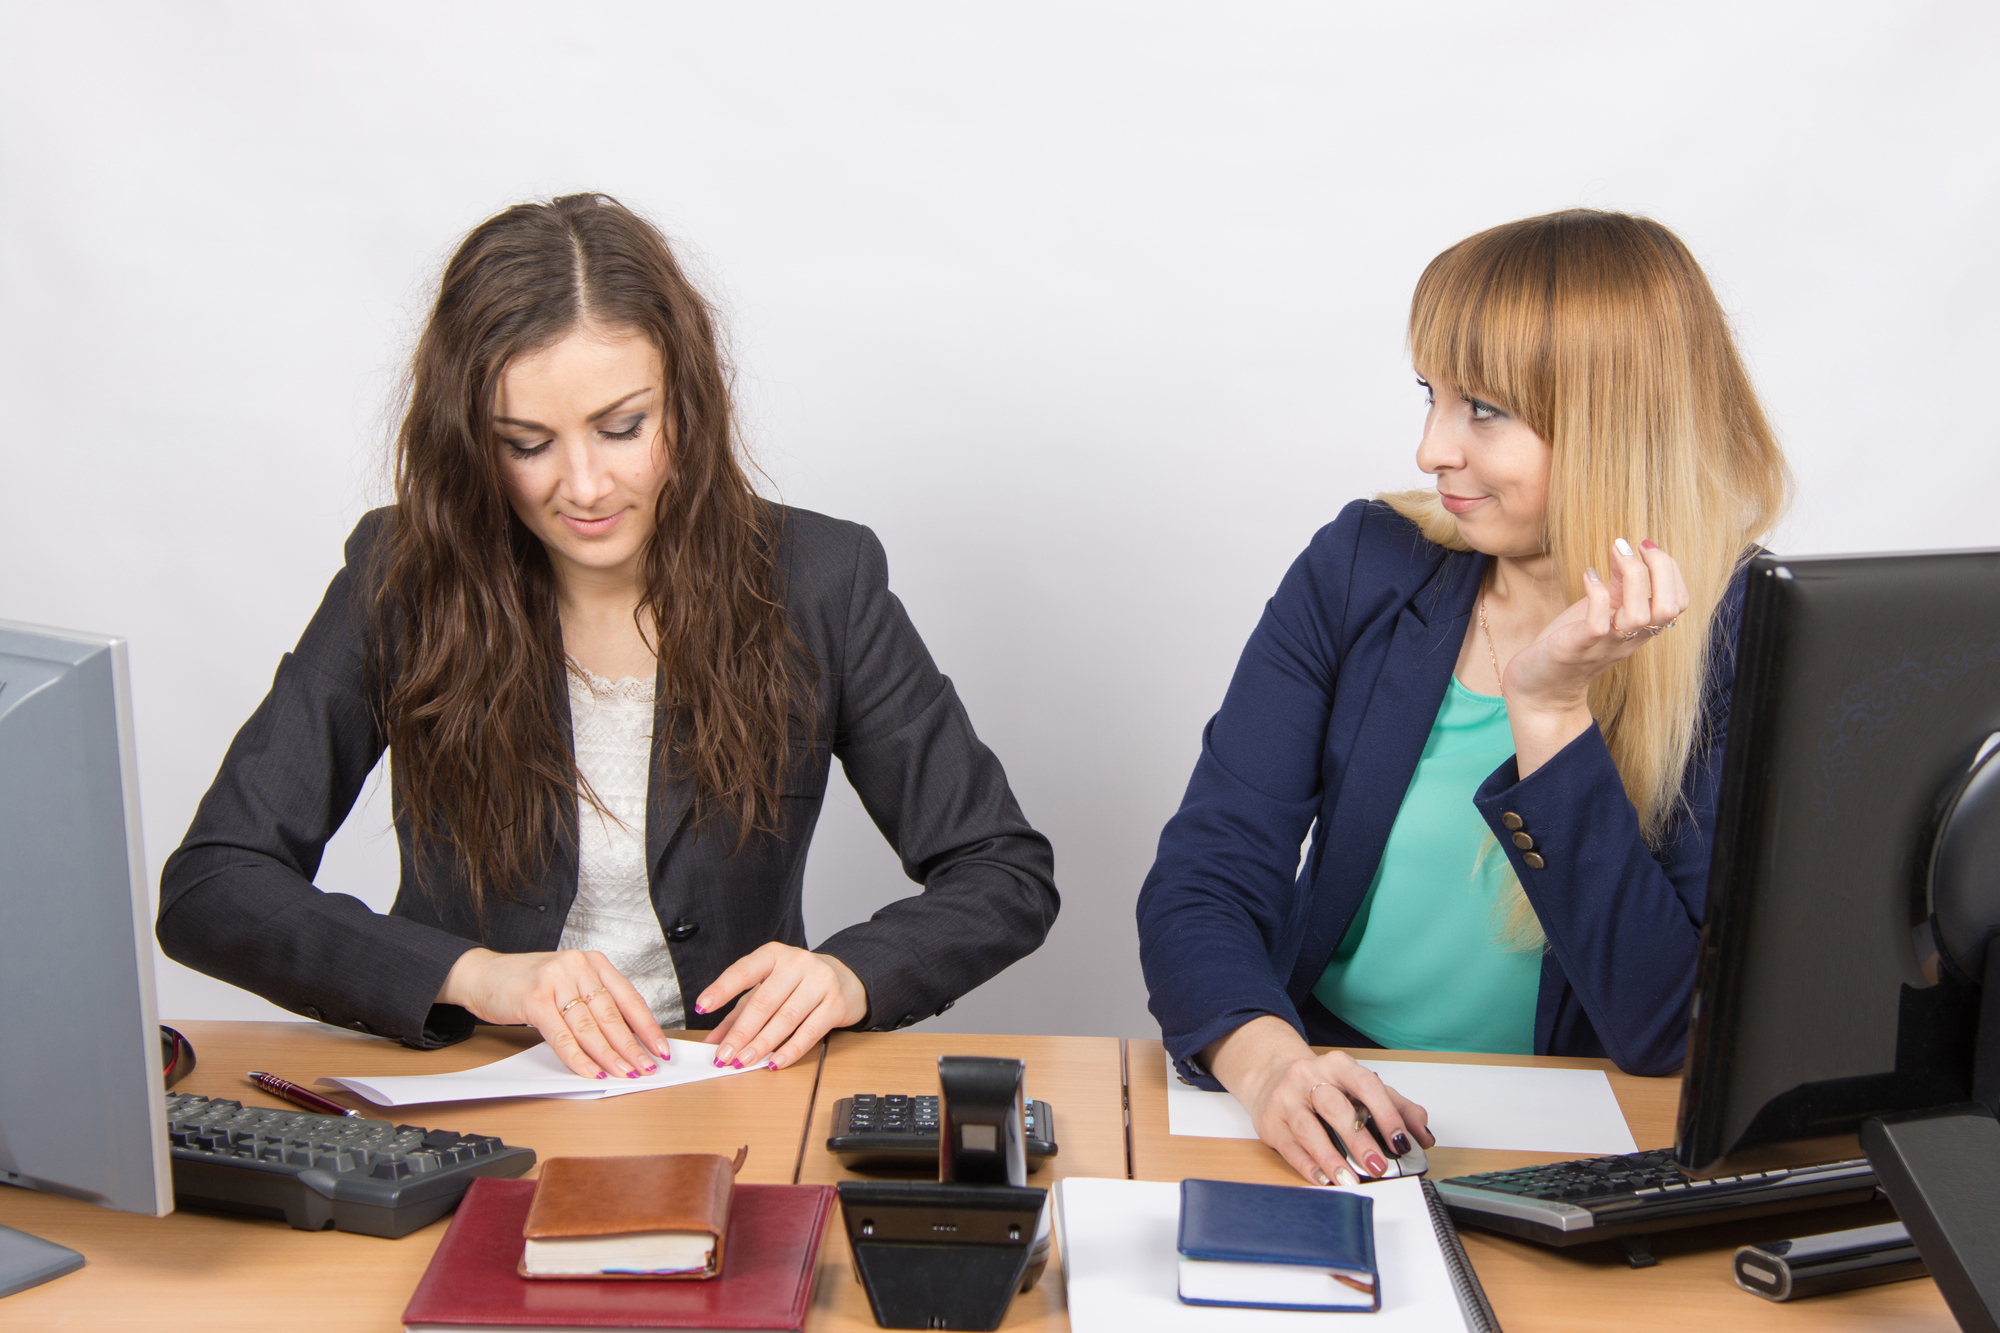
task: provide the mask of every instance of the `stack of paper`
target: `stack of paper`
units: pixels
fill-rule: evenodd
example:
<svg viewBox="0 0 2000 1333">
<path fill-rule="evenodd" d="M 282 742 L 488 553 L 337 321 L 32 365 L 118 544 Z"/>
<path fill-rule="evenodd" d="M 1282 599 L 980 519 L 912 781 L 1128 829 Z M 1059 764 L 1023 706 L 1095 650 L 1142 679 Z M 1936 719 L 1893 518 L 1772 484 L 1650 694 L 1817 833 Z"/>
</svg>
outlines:
<svg viewBox="0 0 2000 1333">
<path fill-rule="evenodd" d="M 648 1091 L 749 1072 L 713 1065 L 716 1047 L 698 1042 L 670 1039 L 671 1058 L 661 1062 L 656 1073 L 635 1078 L 586 1078 L 570 1071 L 544 1042 L 493 1064 L 458 1072 L 419 1076 L 320 1078 L 319 1085 L 343 1087 L 381 1106 L 523 1097 L 549 1097 L 567 1099 L 596 1099 Z"/>
<path fill-rule="evenodd" d="M 1634 1153 L 1638 1148 L 1604 1071 L 1515 1066 L 1360 1060 L 1405 1098 L 1424 1107 L 1439 1147 L 1564 1153 L 1578 1156 Z M 1230 1093 L 1197 1090 L 1181 1081 L 1168 1061 L 1168 1126 L 1171 1135 L 1254 1139 L 1258 1137 L 1246 1111 Z"/>
<path fill-rule="evenodd" d="M 1177 1246 L 1181 1185 L 1071 1176 L 1054 1186 L 1055 1211 L 1071 1329 L 1076 1333 L 1122 1333 L 1137 1328 L 1152 1333 L 1214 1333 L 1222 1329 L 1300 1333 L 1305 1327 L 1349 1328 L 1348 1316 L 1192 1305 L 1178 1299 L 1180 1260 Z M 1375 1255 L 1380 1279 L 1380 1311 L 1353 1324 L 1380 1333 L 1465 1333 L 1467 1325 L 1419 1179 L 1409 1177 L 1355 1188 L 1373 1201 Z"/>
</svg>

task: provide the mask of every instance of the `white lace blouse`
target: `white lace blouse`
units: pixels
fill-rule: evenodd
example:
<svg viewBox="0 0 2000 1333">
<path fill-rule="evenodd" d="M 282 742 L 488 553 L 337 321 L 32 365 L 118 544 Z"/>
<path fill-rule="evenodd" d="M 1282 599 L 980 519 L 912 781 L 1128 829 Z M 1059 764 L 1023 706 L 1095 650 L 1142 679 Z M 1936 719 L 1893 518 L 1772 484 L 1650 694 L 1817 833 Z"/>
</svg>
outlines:
<svg viewBox="0 0 2000 1333">
<path fill-rule="evenodd" d="M 646 810 L 655 701 L 654 682 L 627 677 L 613 682 L 571 661 L 567 670 L 575 758 L 579 772 L 604 809 L 600 811 L 586 799 L 579 800 L 579 865 L 576 895 L 563 927 L 560 948 L 599 951 L 637 988 L 662 1028 L 681 1028 L 685 1012 L 674 964 L 651 900 L 645 848 Z"/>
</svg>

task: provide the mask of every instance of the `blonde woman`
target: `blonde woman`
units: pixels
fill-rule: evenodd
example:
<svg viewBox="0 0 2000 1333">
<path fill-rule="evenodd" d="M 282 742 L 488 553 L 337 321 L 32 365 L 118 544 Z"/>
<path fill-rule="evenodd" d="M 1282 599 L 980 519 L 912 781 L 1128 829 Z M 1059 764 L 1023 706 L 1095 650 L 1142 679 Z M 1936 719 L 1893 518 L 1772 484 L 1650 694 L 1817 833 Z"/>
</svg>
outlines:
<svg viewBox="0 0 2000 1333">
<path fill-rule="evenodd" d="M 1685 246 L 1661 224 L 1623 214 L 1576 210 L 1506 224 L 1453 245 L 1426 268 L 1412 302 L 1409 346 L 1430 406 L 1416 459 L 1437 487 L 1348 505 L 1293 564 L 1250 640 L 1138 901 L 1141 953 L 1153 1010 L 1183 1078 L 1235 1094 L 1266 1141 L 1309 1180 L 1352 1180 L 1319 1121 L 1345 1129 L 1367 1107 L 1394 1153 L 1433 1142 L 1426 1114 L 1340 1051 L 1316 1056 L 1307 1044 L 1607 1056 L 1631 1073 L 1666 1074 L 1681 1063 L 1704 901 L 1743 564 L 1783 507 L 1789 476 L 1709 284 Z"/>
</svg>

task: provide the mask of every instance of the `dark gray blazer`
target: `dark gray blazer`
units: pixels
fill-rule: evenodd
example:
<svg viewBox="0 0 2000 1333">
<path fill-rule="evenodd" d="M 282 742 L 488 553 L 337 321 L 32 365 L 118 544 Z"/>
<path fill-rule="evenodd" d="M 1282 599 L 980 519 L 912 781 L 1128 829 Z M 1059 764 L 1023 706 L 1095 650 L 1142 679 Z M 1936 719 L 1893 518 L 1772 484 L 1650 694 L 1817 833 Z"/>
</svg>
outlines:
<svg viewBox="0 0 2000 1333">
<path fill-rule="evenodd" d="M 665 713 L 656 727 L 646 833 L 653 899 L 695 1026 L 712 1026 L 722 1015 L 693 1016 L 691 1000 L 737 958 L 772 940 L 805 946 L 800 894 L 807 853 L 833 755 L 922 893 L 896 901 L 818 946 L 850 967 L 869 991 L 868 1029 L 896 1029 L 933 1014 L 1040 945 L 1059 910 L 1049 842 L 1025 822 L 997 758 L 979 741 L 949 680 L 938 671 L 888 582 L 884 549 L 867 527 L 777 506 L 782 594 L 796 631 L 819 665 L 818 733 L 797 737 L 781 794 L 783 830 L 733 853 L 737 826 L 724 815 L 691 820 L 692 783 L 661 780 L 660 749 Z M 369 552 L 393 518 L 387 508 L 366 515 L 346 543 L 346 560 L 295 650 L 281 660 L 271 691 L 235 738 L 184 839 L 163 870 L 157 936 L 167 956 L 313 1019 L 432 1048 L 468 1037 L 474 1021 L 463 1008 L 432 1003 L 454 961 L 475 944 L 506 953 L 555 950 L 576 889 L 576 809 L 567 810 L 545 873 L 510 899 L 490 894 L 482 920 L 468 906 L 462 864 L 448 851 L 426 851 L 420 888 L 408 821 L 396 821 L 403 874 L 389 915 L 312 885 L 326 842 L 346 817 L 385 747 L 365 685 Z"/>
</svg>

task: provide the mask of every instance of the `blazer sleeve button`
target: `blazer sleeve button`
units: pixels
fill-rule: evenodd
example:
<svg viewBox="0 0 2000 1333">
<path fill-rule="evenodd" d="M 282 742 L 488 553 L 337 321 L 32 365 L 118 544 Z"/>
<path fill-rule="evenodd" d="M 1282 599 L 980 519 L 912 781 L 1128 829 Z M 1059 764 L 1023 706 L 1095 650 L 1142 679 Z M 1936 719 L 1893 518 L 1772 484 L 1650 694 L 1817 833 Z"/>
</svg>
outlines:
<svg viewBox="0 0 2000 1333">
<path fill-rule="evenodd" d="M 1525 850 L 1533 848 L 1534 844 L 1533 838 L 1525 832 L 1516 832 L 1512 834 L 1511 840 L 1516 847 Z"/>
<path fill-rule="evenodd" d="M 1522 829 L 1524 825 L 1523 819 L 1516 813 L 1511 811 L 1502 813 L 1501 820 L 1504 827 L 1512 832 Z"/>
<path fill-rule="evenodd" d="M 1530 868 L 1538 870 L 1545 868 L 1545 859 L 1536 852 L 1526 852 L 1523 859 Z"/>
<path fill-rule="evenodd" d="M 351 1029 L 369 1035 L 374 1035 L 372 1028 L 362 1020 L 357 1019 L 349 1025 Z"/>
<path fill-rule="evenodd" d="M 304 1016 L 316 1022 L 324 1022 L 323 1012 L 316 1006 L 306 1004 L 301 1011 Z"/>
<path fill-rule="evenodd" d="M 684 942 L 696 935 L 700 929 L 699 924 L 682 918 L 677 920 L 667 932 L 666 937 L 669 941 L 675 943 Z"/>
</svg>

